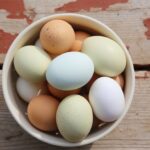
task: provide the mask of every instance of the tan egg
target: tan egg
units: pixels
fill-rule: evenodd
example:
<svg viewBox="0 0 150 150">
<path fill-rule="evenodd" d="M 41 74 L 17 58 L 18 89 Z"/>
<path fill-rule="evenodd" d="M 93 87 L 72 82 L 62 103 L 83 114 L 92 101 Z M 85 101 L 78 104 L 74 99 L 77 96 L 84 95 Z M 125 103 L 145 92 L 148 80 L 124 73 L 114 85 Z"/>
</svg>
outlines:
<svg viewBox="0 0 150 150">
<path fill-rule="evenodd" d="M 87 33 L 82 31 L 76 31 L 75 34 L 75 40 L 71 48 L 71 51 L 81 51 L 82 45 L 82 44 L 84 40 L 85 39 L 91 35 Z"/>
<path fill-rule="evenodd" d="M 89 92 L 89 90 L 90 88 L 96 79 L 100 77 L 100 75 L 98 75 L 95 73 L 94 73 L 91 79 L 87 84 L 86 87 Z"/>
<path fill-rule="evenodd" d="M 54 54 L 61 54 L 67 51 L 69 51 L 75 40 L 75 34 L 73 29 L 71 25 L 65 21 L 63 20 L 53 20 L 51 21 L 50 21 L 43 26 L 40 33 L 40 41 L 42 45 L 42 47 L 48 51 L 49 53 Z"/>
<path fill-rule="evenodd" d="M 57 130 L 56 121 L 56 112 L 59 104 L 58 100 L 51 96 L 45 95 L 40 95 L 38 96 L 33 98 L 30 102 L 27 109 L 28 118 L 32 125 L 41 130 L 46 131 L 55 131 Z"/>
<path fill-rule="evenodd" d="M 121 87 L 123 90 L 124 86 L 124 78 L 122 74 L 119 75 L 115 77 L 112 78 L 117 81 L 117 82 Z"/>
<path fill-rule="evenodd" d="M 73 94 L 78 94 L 80 91 L 80 89 L 77 89 L 69 91 L 65 91 L 57 89 L 48 84 L 48 88 L 51 94 L 56 97 L 61 99 Z"/>
<path fill-rule="evenodd" d="M 71 48 L 71 51 L 81 51 L 82 43 L 83 42 L 79 40 L 75 40 Z"/>
<path fill-rule="evenodd" d="M 78 40 L 82 41 L 86 39 L 86 38 L 90 36 L 91 35 L 86 32 L 82 31 L 76 31 L 75 34 L 75 39 Z"/>
</svg>

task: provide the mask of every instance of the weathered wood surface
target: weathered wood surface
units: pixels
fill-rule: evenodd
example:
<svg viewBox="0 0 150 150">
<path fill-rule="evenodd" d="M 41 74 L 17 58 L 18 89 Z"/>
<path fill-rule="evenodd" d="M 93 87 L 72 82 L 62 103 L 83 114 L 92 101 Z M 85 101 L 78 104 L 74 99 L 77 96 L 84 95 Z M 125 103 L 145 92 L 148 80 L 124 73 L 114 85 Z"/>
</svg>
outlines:
<svg viewBox="0 0 150 150">
<path fill-rule="evenodd" d="M 133 60 L 135 67 L 138 71 L 136 73 L 136 89 L 133 103 L 128 113 L 120 125 L 111 133 L 104 138 L 92 144 L 79 148 L 74 148 L 74 150 L 78 149 L 85 150 L 148 150 L 150 149 L 150 79 L 150 0 L 0 0 L 0 64 L 2 64 L 8 49 L 10 45 L 17 35 L 20 32 L 27 26 L 34 21 L 45 16 L 56 13 L 69 12 L 73 12 L 87 15 L 102 21 L 112 28 L 123 40 L 128 48 Z M 2 71 L 0 71 L 0 150 L 42 150 L 53 149 L 57 150 L 62 148 L 51 146 L 41 142 L 32 137 L 20 128 L 12 117 L 7 108 L 3 98 L 1 77 Z"/>
<path fill-rule="evenodd" d="M 140 72 L 136 72 L 136 86 L 134 100 L 128 113 L 124 119 L 118 127 L 112 132 L 104 138 L 92 144 L 78 148 L 74 148 L 74 150 L 79 150 L 77 149 L 84 150 L 149 150 L 150 148 L 150 72 L 144 71 L 138 71 Z M 46 150 L 50 149 L 50 150 L 54 149 L 57 150 L 62 149 L 64 148 L 55 147 L 41 142 L 37 140 L 29 135 L 24 131 L 21 128 L 15 121 L 10 114 L 7 108 L 2 94 L 1 75 L 1 70 L 0 73 L 0 150 L 42 150 L 40 149 Z"/>
<path fill-rule="evenodd" d="M 6 53 L 10 45 L 17 35 L 20 32 L 27 26 L 34 21 L 42 17 L 55 13 L 70 12 L 74 12 L 87 15 L 95 18 L 102 21 L 112 28 L 123 40 L 129 49 L 132 57 L 135 64 L 150 64 L 150 31 L 150 0 L 54 0 L 56 1 L 48 0 L 0 0 L 0 63 L 2 63 L 4 59 Z"/>
</svg>

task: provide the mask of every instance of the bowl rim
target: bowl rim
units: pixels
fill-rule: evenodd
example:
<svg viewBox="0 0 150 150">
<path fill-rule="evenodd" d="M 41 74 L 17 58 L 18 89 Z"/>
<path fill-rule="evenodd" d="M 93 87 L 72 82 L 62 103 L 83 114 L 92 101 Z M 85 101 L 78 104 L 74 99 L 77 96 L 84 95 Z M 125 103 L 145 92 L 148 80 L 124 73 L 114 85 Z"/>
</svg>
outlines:
<svg viewBox="0 0 150 150">
<path fill-rule="evenodd" d="M 8 50 L 3 64 L 2 75 L 2 88 L 4 96 L 5 101 L 8 108 L 11 114 L 18 124 L 28 133 L 32 136 L 39 140 L 52 145 L 66 147 L 72 147 L 81 146 L 92 143 L 93 142 L 103 137 L 109 133 L 118 126 L 126 114 L 130 106 L 133 99 L 134 92 L 135 86 L 135 75 L 132 61 L 129 53 L 126 47 L 120 37 L 110 28 L 106 25 L 100 21 L 86 15 L 83 15 L 75 13 L 60 13 L 58 14 L 53 14 L 42 18 L 34 22 L 27 27 L 21 32 L 20 33 L 13 42 Z M 15 111 L 11 108 L 13 105 L 11 102 L 11 98 L 7 89 L 8 89 L 7 87 L 8 71 L 9 71 L 7 66 L 11 63 L 9 59 L 10 55 L 11 55 L 12 51 L 22 36 L 28 31 L 39 23 L 44 21 L 45 20 L 49 20 L 56 17 L 62 17 L 68 16 L 71 17 L 77 17 L 92 21 L 93 22 L 99 24 L 99 25 L 104 27 L 107 31 L 111 32 L 115 38 L 119 41 L 119 43 L 124 49 L 129 61 L 132 76 L 131 85 L 131 93 L 128 99 L 129 99 L 124 111 L 124 112 L 118 120 L 108 129 L 103 133 L 91 138 L 90 140 L 83 140 L 83 142 L 75 143 L 67 143 L 59 141 L 52 141 L 48 139 L 38 136 L 30 129 L 30 130 L 25 127 L 25 126 L 19 119 L 15 114 Z"/>
</svg>

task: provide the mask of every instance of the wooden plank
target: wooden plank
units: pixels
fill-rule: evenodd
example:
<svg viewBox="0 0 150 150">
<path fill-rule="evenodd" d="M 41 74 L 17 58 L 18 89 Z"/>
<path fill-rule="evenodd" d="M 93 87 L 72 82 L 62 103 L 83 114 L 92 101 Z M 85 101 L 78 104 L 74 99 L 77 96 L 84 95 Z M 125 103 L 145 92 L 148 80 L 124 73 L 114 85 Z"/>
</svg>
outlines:
<svg viewBox="0 0 150 150">
<path fill-rule="evenodd" d="M 150 115 L 149 111 L 150 103 L 150 72 L 146 71 L 138 71 L 140 72 L 136 72 L 136 84 L 134 100 L 130 109 L 128 113 L 120 125 L 112 132 L 104 138 L 92 144 L 78 148 L 73 148 L 73 150 L 90 150 L 88 149 L 95 150 L 149 150 L 150 148 Z M 57 147 L 46 144 L 39 141 L 29 135 L 19 127 L 10 114 L 6 106 L 2 93 L 1 76 L 2 72 L 0 70 L 0 150 L 31 150 L 52 149 L 56 150 L 63 149 L 58 147 Z"/>
<path fill-rule="evenodd" d="M 2 63 L 4 59 L 5 55 L 4 55 L 7 51 L 10 45 L 15 38 L 18 33 L 20 32 L 28 25 L 32 22 L 42 17 L 47 16 L 54 13 L 69 12 L 71 11 L 90 16 L 102 21 L 112 28 L 123 40 L 127 46 L 135 64 L 150 64 L 150 53 L 149 49 L 150 45 L 149 39 L 150 23 L 150 1 L 144 0 L 103 0 L 99 1 L 95 0 L 86 0 L 86 3 L 84 2 L 85 0 L 75 0 L 77 1 L 69 0 L 55 0 L 57 1 L 45 0 L 43 3 L 43 0 L 38 0 L 38 2 L 35 0 L 14 0 L 14 4 L 9 6 L 5 3 L 12 0 L 0 0 L 0 63 Z M 16 10 L 17 5 L 21 6 Z"/>
</svg>

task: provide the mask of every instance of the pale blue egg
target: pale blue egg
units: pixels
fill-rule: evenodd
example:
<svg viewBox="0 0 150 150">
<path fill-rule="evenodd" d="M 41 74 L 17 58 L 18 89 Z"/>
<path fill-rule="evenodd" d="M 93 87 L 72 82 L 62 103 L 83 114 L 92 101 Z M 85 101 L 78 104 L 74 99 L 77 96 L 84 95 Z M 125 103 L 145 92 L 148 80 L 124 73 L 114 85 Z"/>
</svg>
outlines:
<svg viewBox="0 0 150 150">
<path fill-rule="evenodd" d="M 56 88 L 62 90 L 67 90 L 65 91 L 72 90 L 73 90 L 81 87 L 85 85 L 91 78 L 94 72 L 94 65 L 92 61 L 86 54 L 79 52 L 68 52 L 61 55 L 60 55 L 54 59 L 53 60 L 49 65 L 46 74 L 46 78 L 49 83 L 50 84 Z"/>
</svg>

